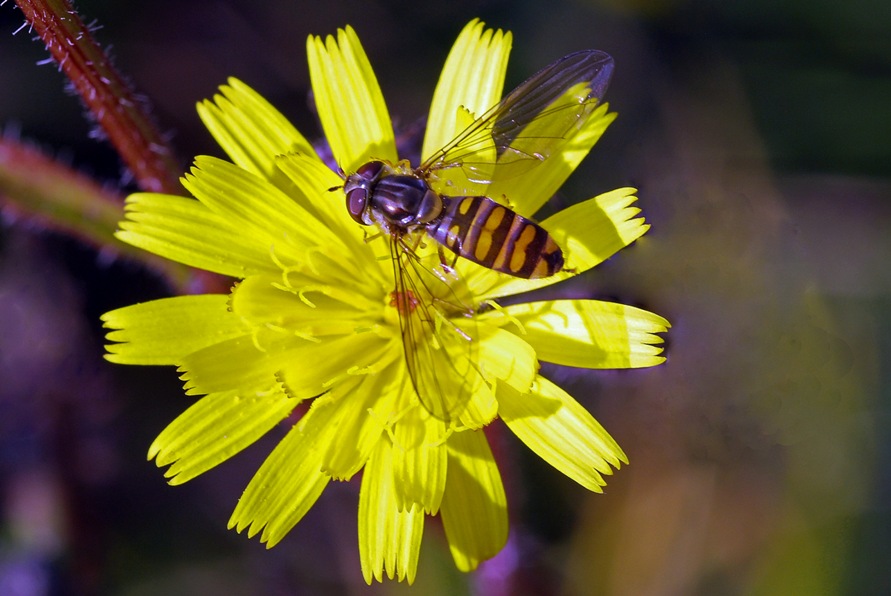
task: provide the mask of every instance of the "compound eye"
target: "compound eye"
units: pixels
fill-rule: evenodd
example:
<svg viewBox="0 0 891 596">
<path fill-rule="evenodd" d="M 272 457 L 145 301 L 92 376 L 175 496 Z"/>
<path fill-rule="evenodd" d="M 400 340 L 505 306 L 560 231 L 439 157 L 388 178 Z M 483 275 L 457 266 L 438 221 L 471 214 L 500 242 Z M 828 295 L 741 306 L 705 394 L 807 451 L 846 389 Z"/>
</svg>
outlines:
<svg viewBox="0 0 891 596">
<path fill-rule="evenodd" d="M 356 174 L 361 177 L 368 180 L 373 180 L 377 178 L 383 169 L 384 165 L 383 162 L 377 161 L 371 161 L 358 168 Z"/>
<path fill-rule="evenodd" d="M 356 188 L 347 193 L 346 198 L 346 206 L 351 217 L 358 223 L 364 225 L 368 225 L 364 220 L 364 216 L 368 201 L 367 198 L 366 190 L 361 188 Z"/>
</svg>

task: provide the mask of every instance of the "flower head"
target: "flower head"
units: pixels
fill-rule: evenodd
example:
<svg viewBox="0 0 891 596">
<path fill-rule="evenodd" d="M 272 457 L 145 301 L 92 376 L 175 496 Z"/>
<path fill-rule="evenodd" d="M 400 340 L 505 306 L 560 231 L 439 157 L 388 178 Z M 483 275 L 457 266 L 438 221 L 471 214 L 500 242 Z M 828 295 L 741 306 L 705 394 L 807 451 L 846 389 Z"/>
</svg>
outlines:
<svg viewBox="0 0 891 596">
<path fill-rule="evenodd" d="M 589 269 L 641 236 L 648 228 L 634 206 L 634 189 L 619 189 L 582 202 L 540 222 L 563 250 L 567 266 L 554 276 L 537 279 L 514 278 L 459 258 L 447 274 L 431 274 L 441 262 L 434 242 L 420 242 L 408 249 L 358 226 L 343 205 L 343 179 L 322 161 L 307 140 L 275 109 L 241 81 L 231 79 L 214 99 L 199 104 L 199 115 L 232 161 L 199 156 L 183 183 L 195 199 L 148 193 L 130 195 L 118 238 L 178 262 L 239 279 L 229 295 L 178 296 L 107 312 L 109 360 L 120 363 L 178 365 L 188 394 L 203 396 L 160 434 L 148 451 L 173 484 L 180 484 L 223 462 L 290 416 L 302 401 L 310 404 L 249 483 L 228 524 L 272 546 L 280 541 L 313 505 L 331 480 L 348 480 L 364 468 L 359 501 L 359 549 L 365 579 L 414 579 L 425 516 L 440 514 L 457 567 L 469 571 L 501 549 L 507 538 L 506 494 L 482 428 L 499 418 L 538 455 L 590 490 L 601 492 L 603 477 L 628 459 L 593 417 L 562 389 L 538 374 L 538 361 L 588 368 L 648 367 L 662 362 L 659 334 L 669 326 L 661 317 L 633 307 L 591 300 L 538 301 L 502 306 L 495 299 L 547 285 Z M 307 46 L 312 84 L 324 133 L 339 167 L 350 174 L 372 159 L 399 164 L 392 126 L 378 84 L 355 33 L 349 27 L 326 39 L 310 37 Z M 462 32 L 448 58 L 434 96 L 422 151 L 424 160 L 499 100 L 512 36 L 472 21 Z M 530 218 L 561 185 L 614 118 L 604 103 L 529 176 L 479 182 L 478 195 L 507 198 L 513 211 Z M 438 386 L 432 399 L 424 388 Z"/>
</svg>

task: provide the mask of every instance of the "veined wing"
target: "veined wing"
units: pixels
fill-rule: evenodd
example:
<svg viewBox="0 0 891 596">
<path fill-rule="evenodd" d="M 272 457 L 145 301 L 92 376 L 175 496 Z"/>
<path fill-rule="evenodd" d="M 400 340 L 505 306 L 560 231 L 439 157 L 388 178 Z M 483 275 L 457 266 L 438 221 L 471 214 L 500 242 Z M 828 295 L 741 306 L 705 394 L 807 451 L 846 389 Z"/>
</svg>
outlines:
<svg viewBox="0 0 891 596">
<path fill-rule="evenodd" d="M 535 74 L 516 88 L 421 165 L 420 171 L 430 171 L 432 184 L 440 175 L 443 181 L 436 190 L 449 195 L 473 194 L 474 186 L 524 174 L 546 160 L 583 126 L 604 95 L 613 71 L 613 59 L 607 54 L 596 49 L 568 54 Z"/>
<path fill-rule="evenodd" d="M 479 350 L 472 308 L 462 303 L 462 297 L 469 295 L 463 291 L 460 280 L 446 278 L 447 273 L 436 271 L 428 267 L 409 245 L 406 238 L 394 235 L 390 238 L 395 284 L 395 289 L 391 297 L 391 305 L 397 309 L 406 363 L 410 378 L 422 405 L 434 417 L 447 422 L 456 421 L 475 392 L 484 381 L 476 365 L 475 351 Z"/>
</svg>

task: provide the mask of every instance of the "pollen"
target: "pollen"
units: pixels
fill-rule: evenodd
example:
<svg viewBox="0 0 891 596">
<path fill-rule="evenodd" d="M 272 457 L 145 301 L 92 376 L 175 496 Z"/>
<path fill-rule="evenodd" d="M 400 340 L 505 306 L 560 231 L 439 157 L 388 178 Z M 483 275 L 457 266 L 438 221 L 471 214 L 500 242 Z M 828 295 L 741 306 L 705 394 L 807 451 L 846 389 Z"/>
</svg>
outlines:
<svg viewBox="0 0 891 596">
<path fill-rule="evenodd" d="M 394 291 L 390 293 L 389 307 L 395 307 L 398 312 L 404 315 L 412 313 L 417 307 L 419 303 L 419 300 L 411 290 L 407 290 L 403 291 Z"/>
</svg>

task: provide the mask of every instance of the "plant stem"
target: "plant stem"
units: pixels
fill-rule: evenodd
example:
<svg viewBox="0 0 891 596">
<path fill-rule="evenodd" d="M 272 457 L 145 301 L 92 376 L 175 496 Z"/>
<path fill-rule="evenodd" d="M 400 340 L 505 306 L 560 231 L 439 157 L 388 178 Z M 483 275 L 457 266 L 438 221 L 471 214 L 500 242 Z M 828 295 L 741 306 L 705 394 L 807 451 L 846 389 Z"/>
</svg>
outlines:
<svg viewBox="0 0 891 596">
<path fill-rule="evenodd" d="M 210 280 L 200 279 L 197 272 L 185 266 L 156 256 L 118 241 L 113 235 L 118 223 L 124 218 L 123 195 L 64 165 L 57 162 L 36 148 L 5 137 L 0 137 L 0 213 L 5 220 L 18 222 L 34 229 L 45 229 L 75 238 L 83 243 L 94 247 L 107 259 L 120 255 L 139 263 L 163 277 L 173 290 L 181 293 L 194 292 L 201 284 L 208 285 Z"/>
<path fill-rule="evenodd" d="M 162 136 L 148 114 L 145 104 L 137 99 L 135 92 L 123 79 L 73 8 L 70 0 L 16 0 L 27 20 L 43 41 L 55 61 L 71 81 L 82 99 L 128 167 L 142 190 L 178 194 L 183 192 L 178 180 L 180 170 L 169 144 Z"/>
</svg>

